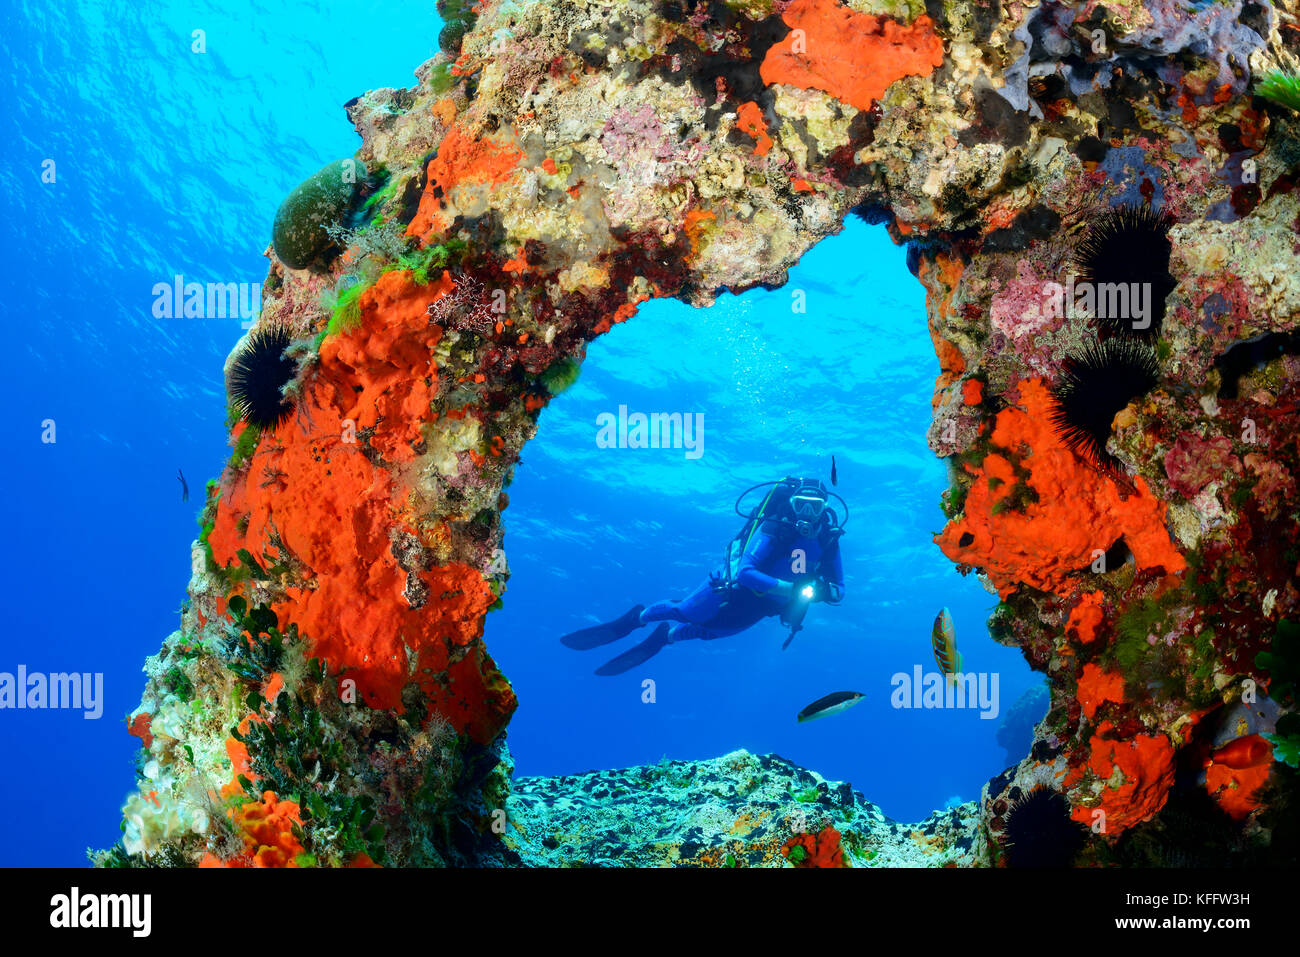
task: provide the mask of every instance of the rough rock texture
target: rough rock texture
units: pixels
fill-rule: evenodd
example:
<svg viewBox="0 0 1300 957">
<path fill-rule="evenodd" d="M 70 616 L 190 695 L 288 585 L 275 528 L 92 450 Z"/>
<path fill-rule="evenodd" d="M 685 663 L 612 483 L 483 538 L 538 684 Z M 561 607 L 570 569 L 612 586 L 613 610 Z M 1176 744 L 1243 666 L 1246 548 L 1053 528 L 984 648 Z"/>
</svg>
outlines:
<svg viewBox="0 0 1300 957">
<path fill-rule="evenodd" d="M 516 778 L 507 806 L 510 824 L 504 838 L 502 864 L 555 867 L 573 866 L 712 867 L 796 866 L 810 857 L 796 852 L 791 863 L 791 849 L 812 838 L 835 841 L 845 866 L 967 866 L 974 863 L 973 834 L 978 815 L 975 802 L 937 812 L 918 824 L 895 823 L 848 784 L 826 780 L 775 755 L 757 756 L 742 750 L 708 761 L 665 761 L 655 765 L 553 778 Z"/>
<path fill-rule="evenodd" d="M 106 863 L 284 860 L 315 864 L 471 862 L 501 851 L 497 828 L 510 777 L 502 737 L 517 702 L 482 642 L 482 621 L 509 577 L 500 547 L 506 484 L 561 363 L 581 362 L 586 343 L 656 296 L 708 305 L 720 289 L 784 282 L 788 267 L 854 210 L 886 224 L 928 292 L 929 328 L 941 366 L 930 445 L 954 466 L 940 548 L 1002 598 L 990 627 L 1051 679 L 1051 706 L 1028 758 L 987 786 L 974 844 L 977 861 L 997 863 L 1008 813 L 1035 786 L 1062 790 L 1073 818 L 1091 828 L 1084 860 L 1176 863 L 1180 834 L 1213 835 L 1221 860 L 1292 851 L 1284 824 L 1296 777 L 1269 750 L 1294 755 L 1294 704 L 1297 532 L 1297 327 L 1300 122 L 1287 108 L 1249 95 L 1253 75 L 1283 60 L 1298 41 L 1294 8 L 1255 2 L 925 2 L 919 0 L 501 1 L 451 11 L 443 54 L 419 68 L 414 89 L 373 91 L 348 104 L 372 190 L 332 245 L 344 253 L 303 271 L 271 258 L 261 322 L 284 325 L 295 339 L 294 418 L 270 434 L 232 421 L 233 459 L 210 490 L 182 627 L 149 664 L 150 683 L 131 727 L 145 741 L 139 790 L 126 807 L 126 839 Z M 1115 470 L 1081 459 L 1048 424 L 1064 358 L 1100 334 L 1089 313 L 1052 310 L 1050 289 L 1074 275 L 1079 245 L 1111 207 L 1145 204 L 1169 215 L 1173 288 L 1156 338 L 1160 381 L 1116 414 L 1107 440 Z M 293 839 L 250 851 L 242 821 L 293 821 Z M 838 861 L 831 837 L 816 836 L 796 857 Z"/>
</svg>

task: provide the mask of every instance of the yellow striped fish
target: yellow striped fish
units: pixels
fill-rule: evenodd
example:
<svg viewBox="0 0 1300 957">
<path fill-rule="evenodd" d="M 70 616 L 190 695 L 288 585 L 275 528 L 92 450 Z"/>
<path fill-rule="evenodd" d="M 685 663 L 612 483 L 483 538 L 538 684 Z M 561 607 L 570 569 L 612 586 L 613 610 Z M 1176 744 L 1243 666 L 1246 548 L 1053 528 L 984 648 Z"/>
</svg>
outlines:
<svg viewBox="0 0 1300 957">
<path fill-rule="evenodd" d="M 932 628 L 932 647 L 934 658 L 941 672 L 950 678 L 962 671 L 964 662 L 963 655 L 956 649 L 955 631 L 952 618 L 946 606 L 937 615 Z"/>
</svg>

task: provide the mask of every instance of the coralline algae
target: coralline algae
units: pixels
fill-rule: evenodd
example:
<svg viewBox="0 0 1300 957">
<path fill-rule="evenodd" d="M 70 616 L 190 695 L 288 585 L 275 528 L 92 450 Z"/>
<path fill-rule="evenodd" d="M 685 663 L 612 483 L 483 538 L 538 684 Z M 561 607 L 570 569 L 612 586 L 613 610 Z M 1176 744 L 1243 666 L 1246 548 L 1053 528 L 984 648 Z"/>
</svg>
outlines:
<svg viewBox="0 0 1300 957">
<path fill-rule="evenodd" d="M 663 761 L 659 764 L 556 778 L 516 778 L 507 806 L 510 825 L 503 838 L 501 852 L 484 862 L 501 866 L 761 867 L 766 866 L 967 866 L 974 863 L 974 826 L 978 819 L 976 803 L 968 802 L 936 812 L 924 821 L 908 825 L 891 820 L 849 784 L 826 780 L 775 755 L 754 755 L 742 750 L 708 761 Z"/>
<path fill-rule="evenodd" d="M 1237 830 L 1211 863 L 1260 859 L 1296 781 L 1269 753 L 1294 754 L 1296 574 L 1300 551 L 1296 514 L 1298 368 L 1284 348 L 1225 377 L 1222 357 L 1239 342 L 1297 327 L 1300 119 L 1285 106 L 1250 97 L 1250 82 L 1297 46 L 1294 9 L 1265 3 L 914 3 L 877 0 L 760 0 L 693 4 L 541 0 L 455 6 L 440 55 L 419 68 L 413 89 L 373 91 L 348 103 L 369 193 L 340 188 L 324 222 L 297 223 L 290 263 L 282 238 L 271 248 L 260 323 L 289 335 L 291 420 L 275 428 L 232 423 L 233 457 L 209 492 L 182 626 L 147 665 L 148 687 L 130 726 L 144 744 L 139 790 L 126 804 L 127 844 L 97 856 L 100 862 L 240 866 L 480 863 L 1007 864 L 1006 822 L 1029 793 L 1088 828 L 1079 863 L 1169 863 L 1186 850 L 1161 845 L 1163 815 L 1228 815 Z M 928 325 L 940 364 L 930 445 L 954 465 L 939 547 L 1001 595 L 990 629 L 1048 675 L 1051 705 L 1027 757 L 987 785 L 981 801 L 904 834 L 855 794 L 829 800 L 816 775 L 743 752 L 712 762 L 512 784 L 504 736 L 516 698 L 482 642 L 483 622 L 510 574 L 501 547 L 506 484 L 542 409 L 582 362 L 586 343 L 657 296 L 708 306 L 720 290 L 783 282 L 789 267 L 856 207 L 884 220 L 927 292 Z M 1105 473 L 1077 457 L 1046 424 L 1062 362 L 1098 334 L 1089 315 L 1043 316 L 1039 284 L 1067 284 L 1081 236 L 1113 205 L 1147 203 L 1174 218 L 1158 384 L 1114 416 L 1108 448 L 1119 468 Z M 647 818 L 620 791 L 651 780 L 672 789 L 673 814 Z M 810 802 L 784 795 L 806 783 Z"/>
</svg>

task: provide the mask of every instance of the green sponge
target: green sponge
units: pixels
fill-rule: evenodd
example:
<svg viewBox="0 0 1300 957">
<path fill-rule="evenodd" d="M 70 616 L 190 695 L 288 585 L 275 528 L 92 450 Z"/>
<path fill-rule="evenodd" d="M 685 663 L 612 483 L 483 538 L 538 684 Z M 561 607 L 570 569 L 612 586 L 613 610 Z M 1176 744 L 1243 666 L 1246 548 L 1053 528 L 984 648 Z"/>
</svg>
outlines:
<svg viewBox="0 0 1300 957">
<path fill-rule="evenodd" d="M 436 6 L 439 14 L 445 23 L 439 35 L 439 45 L 441 50 L 453 59 L 459 55 L 464 34 L 473 29 L 477 19 L 477 15 L 466 0 L 438 0 Z"/>
<path fill-rule="evenodd" d="M 355 206 L 367 179 L 367 168 L 357 159 L 349 158 L 328 164 L 293 190 L 280 206 L 274 221 L 272 239 L 276 254 L 283 263 L 291 268 L 300 269 L 316 264 L 335 246 L 326 226 L 342 226 Z"/>
</svg>

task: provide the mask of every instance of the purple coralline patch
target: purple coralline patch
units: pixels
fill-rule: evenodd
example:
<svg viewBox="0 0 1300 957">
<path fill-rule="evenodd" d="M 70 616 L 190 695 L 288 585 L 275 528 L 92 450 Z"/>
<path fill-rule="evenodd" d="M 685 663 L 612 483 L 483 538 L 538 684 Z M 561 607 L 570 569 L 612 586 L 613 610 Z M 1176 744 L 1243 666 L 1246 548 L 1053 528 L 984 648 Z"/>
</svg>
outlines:
<svg viewBox="0 0 1300 957">
<path fill-rule="evenodd" d="M 1236 276 L 1226 275 L 1216 283 L 1205 282 L 1190 293 L 1190 302 L 1181 304 L 1169 314 L 1173 322 L 1184 328 L 1190 338 L 1183 350 L 1181 366 L 1190 381 L 1200 381 L 1202 376 L 1208 373 L 1215 359 L 1236 342 L 1257 332 L 1268 331 L 1268 318 L 1255 309 L 1249 287 Z M 1170 328 L 1170 319 L 1166 319 L 1166 329 Z"/>
<path fill-rule="evenodd" d="M 1024 362 L 1030 375 L 1047 375 L 1055 364 L 1054 334 L 1067 322 L 1062 286 L 1058 279 L 1041 274 L 1030 260 L 1022 259 L 1017 264 L 1015 277 L 993 298 L 990 309 L 990 320 L 996 341 L 1001 343 L 1000 348 L 1013 350 Z"/>
<path fill-rule="evenodd" d="M 1191 142 L 1189 154 L 1176 146 L 1171 150 L 1167 144 L 1150 143 L 1144 138 L 1139 138 L 1138 143 L 1145 151 L 1145 163 L 1155 174 L 1148 177 L 1156 190 L 1151 196 L 1159 201 L 1159 207 L 1179 221 L 1202 214 L 1206 192 L 1215 176 L 1224 177 L 1223 171 L 1215 174 L 1208 164 L 1205 156 Z"/>
<path fill-rule="evenodd" d="M 1217 180 L 1232 189 L 1239 187 L 1244 181 L 1243 162 L 1258 155 L 1256 150 L 1241 150 L 1230 155 L 1222 168 L 1214 175 Z M 1244 208 L 1235 194 L 1214 204 L 1207 213 L 1205 218 L 1210 221 L 1233 222 L 1240 219 L 1252 209 L 1254 204 Z"/>
<path fill-rule="evenodd" d="M 1158 209 L 1163 207 L 1164 199 L 1161 170 L 1147 160 L 1147 151 L 1136 145 L 1109 149 L 1099 168 L 1104 171 L 1112 182 L 1127 184 L 1122 192 L 1112 197 L 1110 201 L 1112 206 L 1127 205 L 1137 206 L 1147 201 L 1143 191 L 1154 188 L 1151 198 L 1153 206 Z"/>
<path fill-rule="evenodd" d="M 682 172 L 701 157 L 704 148 L 697 142 L 683 144 L 686 148 L 682 149 L 667 135 L 653 107 L 647 104 L 635 110 L 616 109 L 603 128 L 600 137 L 601 144 L 622 175 L 635 175 L 637 179 L 648 182 L 663 179 L 661 165 L 679 166 Z"/>
<path fill-rule="evenodd" d="M 1238 277 L 1228 276 L 1219 288 L 1208 290 L 1198 304 L 1203 316 L 1210 321 L 1204 328 L 1224 338 L 1216 342 L 1216 348 L 1221 349 L 1247 334 L 1245 330 L 1252 318 L 1252 305 L 1249 289 Z"/>
<path fill-rule="evenodd" d="M 1201 328 L 1212 335 L 1220 332 L 1220 325 L 1218 320 L 1223 317 L 1231 315 L 1231 307 L 1226 299 L 1221 293 L 1215 292 L 1208 296 L 1201 304 L 1201 310 L 1203 317 L 1201 324 Z"/>
<path fill-rule="evenodd" d="M 1189 2 L 1185 0 L 1152 0 L 1143 6 L 1153 22 L 1125 39 L 1126 44 L 1133 43 L 1168 56 L 1178 52 L 1194 54 L 1217 65 L 1216 85 L 1228 85 L 1234 93 L 1243 93 L 1249 82 L 1248 62 L 1251 54 L 1265 45 L 1264 41 L 1256 31 L 1240 22 L 1244 3 L 1239 0 L 1226 4 Z M 1264 5 L 1261 13 L 1271 19 L 1272 10 Z"/>
</svg>

